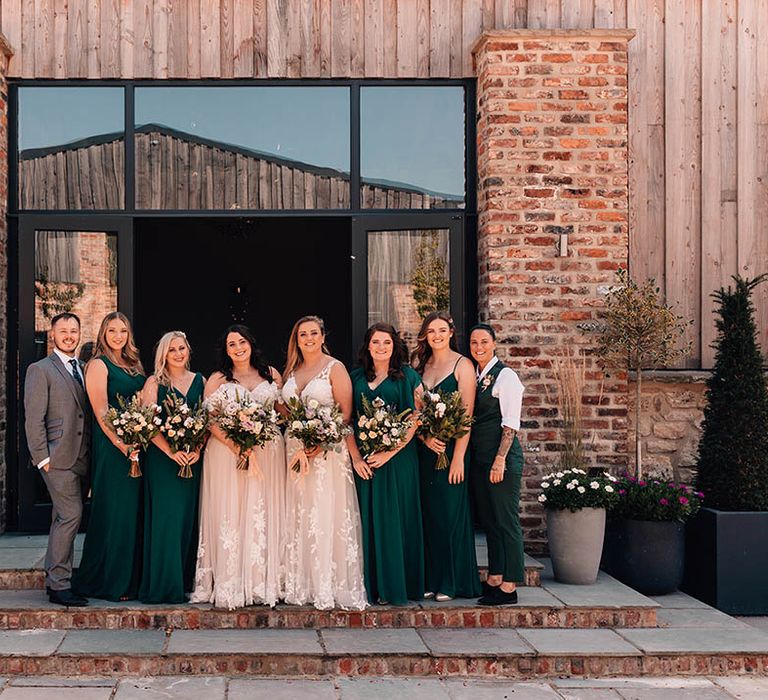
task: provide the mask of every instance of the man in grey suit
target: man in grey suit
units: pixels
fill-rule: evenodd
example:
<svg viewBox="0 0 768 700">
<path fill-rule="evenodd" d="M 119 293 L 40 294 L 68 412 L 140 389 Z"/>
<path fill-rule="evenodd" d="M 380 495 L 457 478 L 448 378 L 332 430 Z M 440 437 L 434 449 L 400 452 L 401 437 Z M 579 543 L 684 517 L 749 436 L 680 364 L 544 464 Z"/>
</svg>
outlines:
<svg viewBox="0 0 768 700">
<path fill-rule="evenodd" d="M 84 387 L 82 368 L 75 354 L 80 341 L 80 320 L 74 313 L 62 313 L 52 318 L 50 334 L 55 350 L 46 358 L 30 365 L 26 374 L 24 397 L 26 437 L 32 462 L 39 470 L 51 496 L 52 504 L 52 520 L 45 562 L 47 592 L 51 602 L 68 606 L 86 606 L 88 601 L 71 590 L 74 541 L 82 516 L 83 484 L 88 468 L 90 437 L 90 410 Z"/>
</svg>

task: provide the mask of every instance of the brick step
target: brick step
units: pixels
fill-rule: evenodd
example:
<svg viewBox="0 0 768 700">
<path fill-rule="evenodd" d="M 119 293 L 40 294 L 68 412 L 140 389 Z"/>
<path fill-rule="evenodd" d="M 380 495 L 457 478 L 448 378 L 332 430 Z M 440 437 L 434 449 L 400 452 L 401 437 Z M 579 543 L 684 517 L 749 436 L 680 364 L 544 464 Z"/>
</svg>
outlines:
<svg viewBox="0 0 768 700">
<path fill-rule="evenodd" d="M 399 630 L 287 630 L 65 631 L 3 632 L 0 636 L 0 674 L 5 676 L 80 675 L 120 676 L 215 675 L 295 678 L 347 675 L 382 676 L 458 676 L 524 678 L 607 676 L 729 675 L 747 673 L 768 674 L 768 642 L 765 635 L 743 634 L 741 630 L 718 631 L 717 640 L 707 640 L 703 630 L 691 630 L 689 636 L 681 638 L 679 630 Z"/>
</svg>

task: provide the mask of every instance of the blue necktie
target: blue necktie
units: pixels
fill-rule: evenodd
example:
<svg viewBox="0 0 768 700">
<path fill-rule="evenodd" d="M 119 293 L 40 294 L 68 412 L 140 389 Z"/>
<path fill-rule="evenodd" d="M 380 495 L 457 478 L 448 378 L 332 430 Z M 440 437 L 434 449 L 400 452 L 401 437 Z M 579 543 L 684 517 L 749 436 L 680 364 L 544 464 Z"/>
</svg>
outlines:
<svg viewBox="0 0 768 700">
<path fill-rule="evenodd" d="M 81 389 L 84 389 L 83 381 L 79 371 L 79 367 L 78 360 L 73 358 L 69 360 L 69 363 L 72 367 L 72 373 L 75 380 L 79 385 Z"/>
</svg>

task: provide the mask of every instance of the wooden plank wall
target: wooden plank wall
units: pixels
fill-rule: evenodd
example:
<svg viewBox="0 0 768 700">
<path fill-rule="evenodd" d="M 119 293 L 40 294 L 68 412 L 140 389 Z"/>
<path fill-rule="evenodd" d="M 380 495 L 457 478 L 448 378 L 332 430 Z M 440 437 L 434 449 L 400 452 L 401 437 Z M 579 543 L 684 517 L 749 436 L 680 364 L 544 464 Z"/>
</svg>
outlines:
<svg viewBox="0 0 768 700">
<path fill-rule="evenodd" d="M 630 229 L 632 274 L 655 277 L 669 299 L 679 303 L 681 312 L 694 321 L 689 334 L 695 350 L 685 365 L 711 367 L 714 330 L 710 293 L 737 272 L 750 276 L 768 270 L 768 236 L 763 232 L 768 218 L 768 0 L 34 0 L 0 0 L 0 28 L 17 51 L 10 64 L 11 77 L 130 78 L 329 77 L 461 77 L 473 75 L 470 48 L 483 30 L 503 27 L 556 28 L 631 27 L 638 33 L 630 45 Z M 756 295 L 761 342 L 768 348 L 768 283 Z"/>
</svg>

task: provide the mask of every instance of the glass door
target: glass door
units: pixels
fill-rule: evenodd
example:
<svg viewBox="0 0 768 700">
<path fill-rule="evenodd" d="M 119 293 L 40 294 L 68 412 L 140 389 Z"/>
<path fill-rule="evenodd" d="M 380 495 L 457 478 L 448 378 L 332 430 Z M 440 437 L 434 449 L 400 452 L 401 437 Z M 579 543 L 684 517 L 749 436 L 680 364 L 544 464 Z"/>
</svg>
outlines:
<svg viewBox="0 0 768 700">
<path fill-rule="evenodd" d="M 368 326 L 377 322 L 389 322 L 398 329 L 412 351 L 423 317 L 434 310 L 448 310 L 452 314 L 460 339 L 467 326 L 466 311 L 468 307 L 466 296 L 463 217 L 458 214 L 420 214 L 361 216 L 353 219 L 353 334 L 356 345 L 360 343 Z"/>
<path fill-rule="evenodd" d="M 50 525 L 50 499 L 40 475 L 30 462 L 24 431 L 24 379 L 28 365 L 52 353 L 53 348 L 49 336 L 50 320 L 60 312 L 71 311 L 81 318 L 81 354 L 95 340 L 101 320 L 108 312 L 118 309 L 130 314 L 132 297 L 130 269 L 132 253 L 131 221 L 114 217 L 24 216 L 19 223 L 17 243 L 18 257 L 17 301 L 18 325 L 16 356 L 15 389 L 11 395 L 17 396 L 16 436 L 10 436 L 17 448 L 9 451 L 18 461 L 9 469 L 11 506 L 17 530 L 30 532 L 45 531 Z"/>
</svg>

